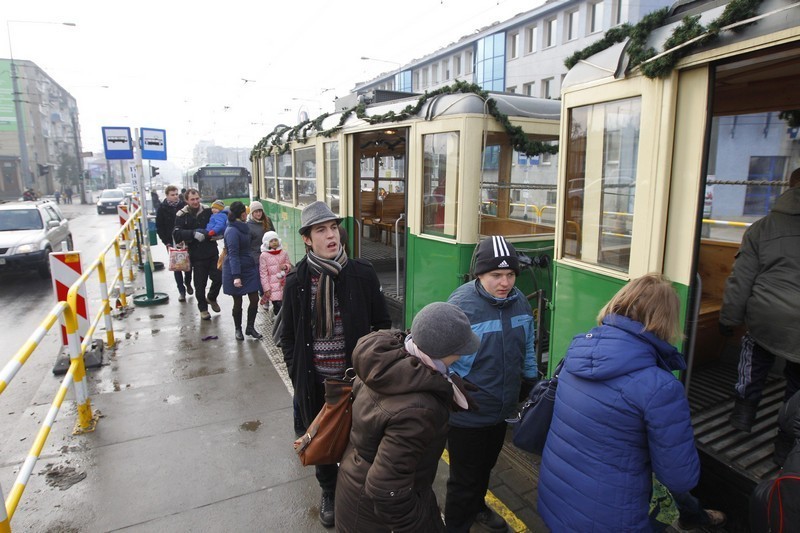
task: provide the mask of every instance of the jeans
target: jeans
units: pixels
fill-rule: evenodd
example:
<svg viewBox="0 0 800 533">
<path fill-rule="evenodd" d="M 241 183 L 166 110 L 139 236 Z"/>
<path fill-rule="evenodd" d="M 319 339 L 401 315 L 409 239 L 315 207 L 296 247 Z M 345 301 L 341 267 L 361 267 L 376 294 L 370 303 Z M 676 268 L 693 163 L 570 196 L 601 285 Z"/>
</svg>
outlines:
<svg viewBox="0 0 800 533">
<path fill-rule="evenodd" d="M 775 361 L 776 356 L 756 343 L 748 334 L 742 338 L 742 344 L 738 369 L 738 380 L 735 387 L 738 398 L 757 402 L 761 399 L 769 372 Z M 786 380 L 784 399 L 785 402 L 796 392 L 800 389 L 800 364 L 787 360 L 785 364 L 784 373 Z"/>
<path fill-rule="evenodd" d="M 197 306 L 200 311 L 207 311 L 208 307 L 207 299 L 216 300 L 222 288 L 222 276 L 220 270 L 216 267 L 218 257 L 216 256 L 204 259 L 197 259 L 190 257 L 192 266 L 195 290 L 196 292 Z M 211 279 L 211 285 L 206 298 L 206 285 L 209 278 Z"/>
<path fill-rule="evenodd" d="M 506 435 L 506 422 L 492 426 L 473 428 L 450 427 L 448 435 L 448 450 L 450 461 L 450 466 L 445 503 L 445 519 L 447 532 L 467 533 L 474 521 L 477 514 L 486 509 L 485 498 L 492 469 L 496 463 Z"/>
<path fill-rule="evenodd" d="M 177 271 L 173 272 L 177 287 L 180 294 L 185 294 L 186 290 L 185 285 L 191 285 L 192 279 L 192 273 L 190 269 L 188 272 L 183 272 Z"/>
</svg>

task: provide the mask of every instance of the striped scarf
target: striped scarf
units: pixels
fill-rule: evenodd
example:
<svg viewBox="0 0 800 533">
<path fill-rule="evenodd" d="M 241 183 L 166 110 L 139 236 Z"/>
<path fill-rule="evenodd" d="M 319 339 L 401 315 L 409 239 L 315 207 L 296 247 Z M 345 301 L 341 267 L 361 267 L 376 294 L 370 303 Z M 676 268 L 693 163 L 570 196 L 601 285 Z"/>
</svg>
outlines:
<svg viewBox="0 0 800 533">
<path fill-rule="evenodd" d="M 309 250 L 307 254 L 307 260 L 312 272 L 320 275 L 319 285 L 316 295 L 315 308 L 314 337 L 318 339 L 323 338 L 330 338 L 334 332 L 334 317 L 335 283 L 337 277 L 346 264 L 348 259 L 344 247 L 340 245 L 339 250 L 335 258 L 331 260 L 320 257 Z"/>
</svg>

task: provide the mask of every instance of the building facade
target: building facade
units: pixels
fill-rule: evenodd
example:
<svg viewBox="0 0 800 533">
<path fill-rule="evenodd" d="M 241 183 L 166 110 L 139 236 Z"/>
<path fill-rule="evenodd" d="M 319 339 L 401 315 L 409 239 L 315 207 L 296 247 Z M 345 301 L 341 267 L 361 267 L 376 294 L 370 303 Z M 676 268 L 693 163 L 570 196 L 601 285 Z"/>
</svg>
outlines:
<svg viewBox="0 0 800 533">
<path fill-rule="evenodd" d="M 50 194 L 70 186 L 77 192 L 83 171 L 77 102 L 69 93 L 33 62 L 24 60 L 14 60 L 14 70 L 9 59 L 0 59 L 0 198 L 10 199 L 19 197 L 26 188 L 31 187 L 40 195 Z M 28 168 L 23 168 L 23 154 L 20 148 L 19 126 L 21 125 L 27 153 Z M 12 77 L 12 69 L 16 75 L 16 81 Z"/>
</svg>

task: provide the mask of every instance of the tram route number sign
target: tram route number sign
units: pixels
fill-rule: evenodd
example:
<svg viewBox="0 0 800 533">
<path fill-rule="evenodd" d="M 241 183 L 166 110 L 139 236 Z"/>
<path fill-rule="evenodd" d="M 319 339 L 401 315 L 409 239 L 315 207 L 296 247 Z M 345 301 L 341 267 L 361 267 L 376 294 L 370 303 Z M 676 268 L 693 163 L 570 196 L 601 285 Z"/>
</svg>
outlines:
<svg viewBox="0 0 800 533">
<path fill-rule="evenodd" d="M 131 180 L 131 184 L 136 194 L 139 193 L 137 168 L 135 163 L 129 165 L 129 169 Z"/>
</svg>

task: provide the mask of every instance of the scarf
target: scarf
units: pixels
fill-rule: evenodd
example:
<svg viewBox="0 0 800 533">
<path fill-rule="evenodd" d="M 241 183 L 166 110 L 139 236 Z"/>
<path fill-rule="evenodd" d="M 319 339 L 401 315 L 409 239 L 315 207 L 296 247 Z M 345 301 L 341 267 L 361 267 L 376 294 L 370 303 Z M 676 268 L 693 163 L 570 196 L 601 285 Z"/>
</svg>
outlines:
<svg viewBox="0 0 800 533">
<path fill-rule="evenodd" d="M 451 383 L 453 392 L 453 401 L 456 405 L 464 410 L 469 410 L 469 403 L 465 392 L 451 379 L 451 375 L 446 365 L 440 359 L 432 359 L 419 348 L 413 341 L 411 335 L 408 335 L 405 340 L 405 348 L 408 353 L 420 360 L 421 363 L 433 370 L 437 371 Z"/>
<path fill-rule="evenodd" d="M 167 199 L 166 200 L 167 204 L 172 207 L 176 207 L 180 204 L 180 200 L 178 200 L 174 202 L 172 202 Z"/>
<path fill-rule="evenodd" d="M 335 258 L 330 260 L 320 257 L 309 250 L 307 254 L 307 260 L 312 272 L 320 276 L 318 289 L 316 294 L 315 307 L 314 335 L 316 339 L 329 338 L 333 335 L 334 325 L 335 281 L 339 274 L 346 264 L 348 259 L 344 248 L 341 244 Z"/>
</svg>

